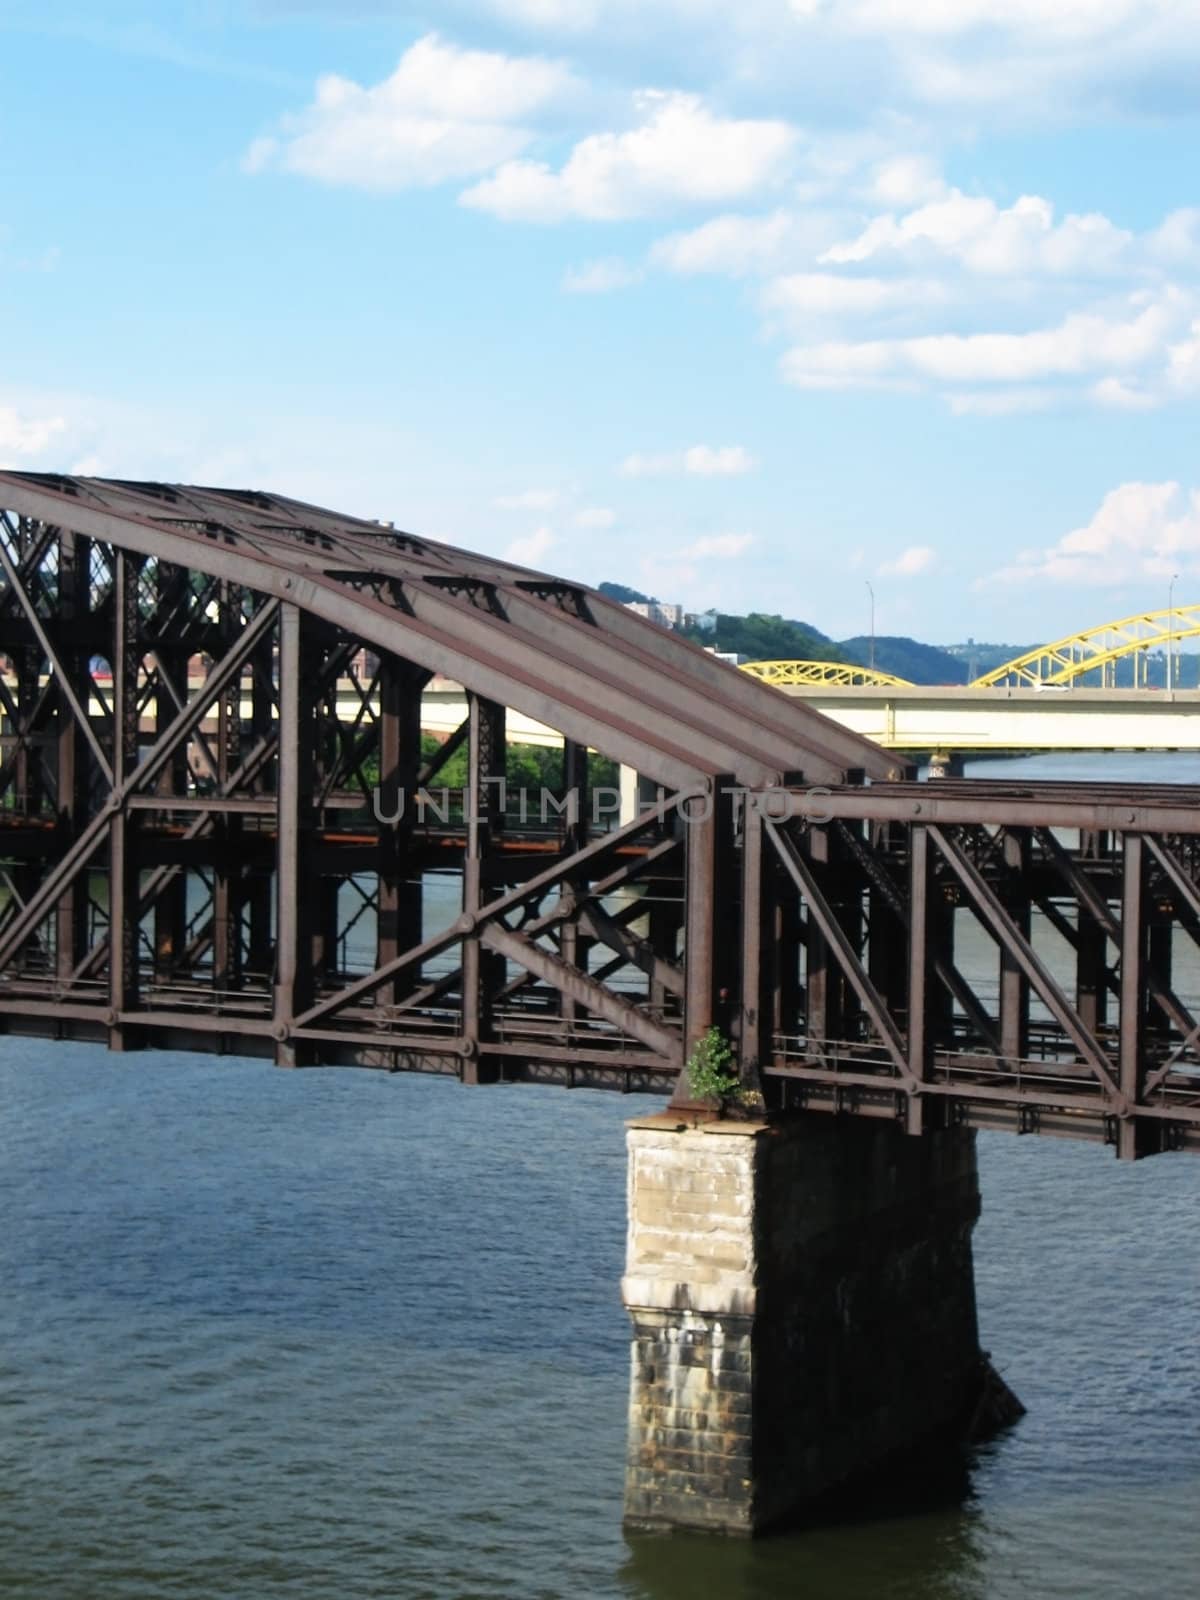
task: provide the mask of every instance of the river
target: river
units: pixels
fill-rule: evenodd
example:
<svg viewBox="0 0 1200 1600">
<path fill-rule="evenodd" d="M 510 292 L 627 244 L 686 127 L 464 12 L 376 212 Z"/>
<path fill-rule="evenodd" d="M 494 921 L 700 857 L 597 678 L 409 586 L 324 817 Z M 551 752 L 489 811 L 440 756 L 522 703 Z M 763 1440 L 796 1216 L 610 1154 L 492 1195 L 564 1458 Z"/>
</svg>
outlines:
<svg viewBox="0 0 1200 1600">
<path fill-rule="evenodd" d="M 470 1091 L 448 1081 L 349 1071 L 280 1072 L 256 1062 L 151 1052 L 113 1057 L 97 1049 L 10 1038 L 0 1041 L 0 1595 L 48 1600 L 418 1600 L 592 1600 L 774 1600 L 1008 1600 L 1012 1597 L 1193 1600 L 1200 1557 L 1200 1231 L 1200 1162 L 1179 1156 L 1120 1166 L 1106 1150 L 1003 1135 L 979 1136 L 985 1212 L 975 1238 L 983 1342 L 1030 1410 L 1018 1426 L 976 1456 L 961 1504 L 748 1545 L 694 1537 L 626 1539 L 620 1529 L 629 1329 L 617 1295 L 625 1237 L 623 1119 L 647 1103 L 592 1092 L 512 1087 Z M 1200 759 L 1140 757 L 987 763 L 986 774 L 1200 779 Z"/>
</svg>

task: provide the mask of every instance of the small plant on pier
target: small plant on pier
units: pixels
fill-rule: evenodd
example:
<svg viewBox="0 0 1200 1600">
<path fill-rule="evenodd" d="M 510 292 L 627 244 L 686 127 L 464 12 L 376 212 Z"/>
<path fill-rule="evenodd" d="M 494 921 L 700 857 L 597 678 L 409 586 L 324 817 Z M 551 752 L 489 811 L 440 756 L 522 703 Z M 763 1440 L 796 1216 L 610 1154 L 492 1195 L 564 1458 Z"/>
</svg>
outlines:
<svg viewBox="0 0 1200 1600">
<path fill-rule="evenodd" d="M 716 1099 L 722 1111 L 733 1101 L 741 1098 L 739 1075 L 729 1066 L 733 1059 L 732 1048 L 717 1026 L 711 1026 L 697 1041 L 687 1059 L 686 1068 L 690 1088 L 699 1099 Z"/>
</svg>

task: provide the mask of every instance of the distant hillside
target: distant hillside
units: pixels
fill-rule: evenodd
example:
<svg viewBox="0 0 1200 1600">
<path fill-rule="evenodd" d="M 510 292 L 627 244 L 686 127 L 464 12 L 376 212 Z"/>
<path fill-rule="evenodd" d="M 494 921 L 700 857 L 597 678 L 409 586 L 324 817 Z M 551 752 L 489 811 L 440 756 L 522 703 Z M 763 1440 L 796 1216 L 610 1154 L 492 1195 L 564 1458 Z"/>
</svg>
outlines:
<svg viewBox="0 0 1200 1600">
<path fill-rule="evenodd" d="M 946 650 L 904 636 L 876 636 L 874 643 L 874 663 L 876 668 L 921 685 L 960 684 L 967 682 L 967 663 Z M 840 642 L 840 648 L 848 658 L 864 666 L 870 664 L 872 643 L 868 637 L 857 636 Z"/>
<path fill-rule="evenodd" d="M 745 660 L 801 659 L 870 665 L 873 641 L 863 634 L 837 642 L 810 623 L 776 614 L 754 613 L 744 616 L 708 611 L 680 631 L 705 646 L 740 655 Z M 874 666 L 918 685 L 966 684 L 1037 646 L 968 640 L 940 648 L 906 636 L 877 635 L 874 641 Z M 1200 687 L 1200 657 L 1183 649 L 1182 640 L 1176 643 L 1172 678 L 1176 687 Z M 1166 660 L 1161 645 L 1139 657 L 1137 683 L 1162 688 L 1166 681 Z M 629 586 L 614 582 L 600 583 L 600 592 L 621 603 L 643 602 L 652 598 Z M 1110 679 L 1119 688 L 1134 687 L 1135 666 L 1132 657 L 1117 660 Z M 1101 674 L 1097 671 L 1078 681 L 1081 686 L 1100 686 Z"/>
<path fill-rule="evenodd" d="M 651 597 L 623 584 L 605 581 L 598 585 L 599 592 L 614 601 L 621 604 L 644 603 L 649 601 Z"/>
<path fill-rule="evenodd" d="M 965 643 L 946 646 L 946 651 L 962 662 L 968 682 L 1022 655 L 1036 646 L 1031 644 L 1017 644 L 993 643 L 968 639 Z"/>
<path fill-rule="evenodd" d="M 838 662 L 849 659 L 825 634 L 805 623 L 788 620 L 779 615 L 754 613 L 744 616 L 707 612 L 701 625 L 683 631 L 705 645 L 723 651 L 736 652 L 748 660 L 808 659 Z"/>
</svg>

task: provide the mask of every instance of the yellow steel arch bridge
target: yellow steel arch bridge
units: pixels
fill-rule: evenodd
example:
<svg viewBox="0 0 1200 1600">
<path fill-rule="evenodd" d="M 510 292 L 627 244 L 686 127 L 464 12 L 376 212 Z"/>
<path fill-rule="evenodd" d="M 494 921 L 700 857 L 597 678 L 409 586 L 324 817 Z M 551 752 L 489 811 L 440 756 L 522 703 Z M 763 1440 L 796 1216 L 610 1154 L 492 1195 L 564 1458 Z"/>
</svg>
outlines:
<svg viewBox="0 0 1200 1600">
<path fill-rule="evenodd" d="M 976 687 L 1037 687 L 1047 685 L 1068 686 L 1088 680 L 1092 674 L 1098 674 L 1097 687 L 1115 687 L 1117 662 L 1131 657 L 1134 668 L 1134 687 L 1145 687 L 1148 652 L 1163 649 L 1172 651 L 1179 640 L 1200 635 L 1200 605 L 1191 605 L 1140 613 L 1069 636 L 1028 652 L 974 680 Z"/>
<path fill-rule="evenodd" d="M 1200 604 L 1139 613 L 1076 633 L 1029 651 L 974 679 L 969 688 L 1116 687 L 1118 662 L 1129 658 L 1133 663 L 1133 688 L 1148 687 L 1147 660 L 1152 651 L 1173 652 L 1180 641 L 1200 636 Z M 852 664 L 805 660 L 772 660 L 743 663 L 742 670 L 778 687 L 915 687 L 910 681 L 889 673 Z"/>
<path fill-rule="evenodd" d="M 756 661 L 742 664 L 742 670 L 766 682 L 780 687 L 804 685 L 857 686 L 883 687 L 888 686 L 909 686 L 909 681 L 891 674 L 847 663 L 789 659 Z"/>
</svg>

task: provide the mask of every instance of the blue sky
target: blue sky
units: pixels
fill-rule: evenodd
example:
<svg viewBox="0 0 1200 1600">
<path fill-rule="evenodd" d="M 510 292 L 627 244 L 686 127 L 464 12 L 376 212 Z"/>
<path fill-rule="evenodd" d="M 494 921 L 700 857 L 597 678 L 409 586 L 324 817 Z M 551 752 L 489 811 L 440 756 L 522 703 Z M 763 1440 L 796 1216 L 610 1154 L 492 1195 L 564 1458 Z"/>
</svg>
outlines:
<svg viewBox="0 0 1200 1600">
<path fill-rule="evenodd" d="M 698 608 L 781 611 L 840 635 L 865 631 L 872 583 L 879 631 L 1034 642 L 1144 608 L 1200 599 L 1200 4 L 1187 0 L 670 0 L 456 0 L 417 8 L 395 0 L 96 0 L 88 6 L 0 1 L 0 465 L 270 487 L 596 582 L 611 577 Z"/>
</svg>

